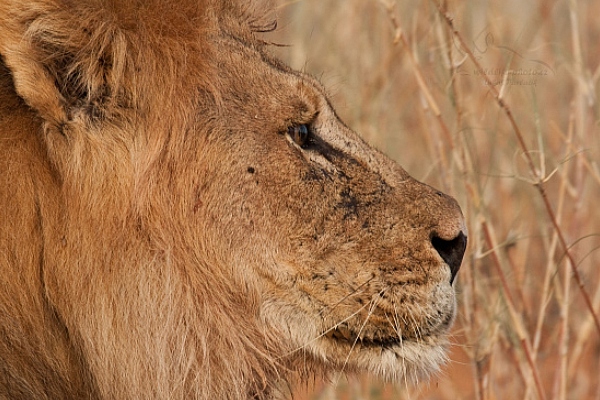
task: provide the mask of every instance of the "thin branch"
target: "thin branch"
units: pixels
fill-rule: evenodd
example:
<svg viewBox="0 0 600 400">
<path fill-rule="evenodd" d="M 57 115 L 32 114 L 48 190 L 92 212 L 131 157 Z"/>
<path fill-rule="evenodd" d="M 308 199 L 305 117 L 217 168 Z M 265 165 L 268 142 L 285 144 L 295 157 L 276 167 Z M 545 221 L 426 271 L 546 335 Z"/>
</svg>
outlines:
<svg viewBox="0 0 600 400">
<path fill-rule="evenodd" d="M 498 275 L 500 279 L 504 296 L 511 319 L 520 343 L 525 355 L 534 379 L 535 385 L 539 398 L 543 400 L 546 398 L 536 365 L 532 350 L 530 341 L 523 323 L 517 311 L 514 300 L 511 294 L 508 282 L 501 266 L 501 262 L 499 257 L 495 239 L 492 235 L 486 221 L 482 219 L 481 224 L 486 242 L 489 247 L 494 250 L 491 254 L 492 259 Z"/>
</svg>

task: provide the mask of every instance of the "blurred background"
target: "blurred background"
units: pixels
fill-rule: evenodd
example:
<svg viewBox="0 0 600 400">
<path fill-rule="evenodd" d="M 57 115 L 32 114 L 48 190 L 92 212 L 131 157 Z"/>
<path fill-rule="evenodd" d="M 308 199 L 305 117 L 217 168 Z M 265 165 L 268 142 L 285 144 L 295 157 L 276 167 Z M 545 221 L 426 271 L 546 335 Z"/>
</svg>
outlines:
<svg viewBox="0 0 600 400">
<path fill-rule="evenodd" d="M 411 388 L 402 383 L 384 383 L 367 376 L 335 376 L 332 383 L 317 382 L 294 393 L 295 399 L 600 399 L 600 166 L 598 80 L 600 73 L 600 1 L 552 1 L 398 0 L 276 0 L 278 29 L 264 38 L 285 45 L 272 50 L 292 67 L 309 72 L 324 84 L 340 117 L 369 142 L 399 162 L 411 175 L 458 198 L 468 222 L 470 246 L 457 281 L 458 315 L 452 334 L 450 361 L 433 379 Z"/>
</svg>

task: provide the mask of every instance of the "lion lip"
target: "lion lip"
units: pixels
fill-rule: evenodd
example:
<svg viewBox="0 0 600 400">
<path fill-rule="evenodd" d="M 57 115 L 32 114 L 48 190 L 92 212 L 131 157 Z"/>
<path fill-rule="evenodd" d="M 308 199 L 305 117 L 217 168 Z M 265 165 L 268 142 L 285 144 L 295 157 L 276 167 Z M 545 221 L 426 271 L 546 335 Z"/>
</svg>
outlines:
<svg viewBox="0 0 600 400">
<path fill-rule="evenodd" d="M 399 346 L 403 343 L 403 338 L 399 336 L 395 336 L 377 337 L 379 338 L 371 337 L 361 336 L 348 328 L 344 326 L 337 326 L 327 331 L 324 336 L 329 339 L 338 343 L 353 346 L 358 346 L 370 348 L 387 348 Z"/>
</svg>

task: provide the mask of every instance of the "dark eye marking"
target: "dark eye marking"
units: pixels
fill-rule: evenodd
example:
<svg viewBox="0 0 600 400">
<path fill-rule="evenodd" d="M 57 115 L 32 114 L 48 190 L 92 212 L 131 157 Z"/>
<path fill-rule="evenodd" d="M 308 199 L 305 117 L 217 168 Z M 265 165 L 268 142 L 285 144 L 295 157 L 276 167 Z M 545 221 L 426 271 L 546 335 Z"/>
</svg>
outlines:
<svg viewBox="0 0 600 400">
<path fill-rule="evenodd" d="M 293 125 L 288 128 L 287 134 L 296 144 L 302 148 L 306 148 L 310 145 L 311 137 L 311 127 L 307 124 L 299 124 L 297 125 Z"/>
</svg>

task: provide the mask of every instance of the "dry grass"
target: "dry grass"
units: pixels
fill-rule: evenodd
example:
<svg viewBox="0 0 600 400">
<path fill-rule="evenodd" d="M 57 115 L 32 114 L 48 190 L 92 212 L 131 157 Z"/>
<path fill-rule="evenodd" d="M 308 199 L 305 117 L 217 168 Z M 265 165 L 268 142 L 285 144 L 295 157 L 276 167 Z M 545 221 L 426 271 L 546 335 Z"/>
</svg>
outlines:
<svg viewBox="0 0 600 400">
<path fill-rule="evenodd" d="M 522 2 L 514 0 L 495 2 L 460 0 L 440 4 L 432 1 L 352 0 L 279 0 L 279 30 L 268 38 L 293 45 L 277 50 L 289 64 L 317 75 L 329 89 L 342 118 L 369 141 L 402 164 L 414 176 L 455 196 L 462 206 L 469 224 L 469 250 L 457 283 L 459 307 L 450 364 L 432 380 L 415 388 L 378 382 L 368 377 L 342 378 L 333 385 L 319 384 L 294 398 L 301 399 L 600 399 L 600 211 L 596 204 L 600 196 L 600 141 L 598 93 L 600 28 L 595 17 L 600 14 L 600 3 L 570 0 Z"/>
</svg>

